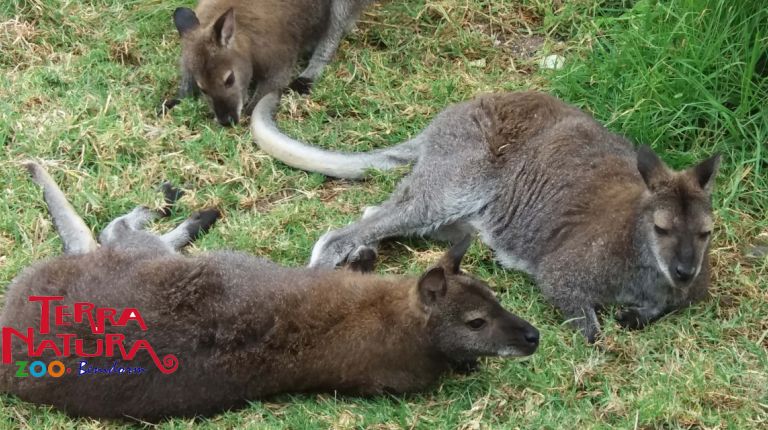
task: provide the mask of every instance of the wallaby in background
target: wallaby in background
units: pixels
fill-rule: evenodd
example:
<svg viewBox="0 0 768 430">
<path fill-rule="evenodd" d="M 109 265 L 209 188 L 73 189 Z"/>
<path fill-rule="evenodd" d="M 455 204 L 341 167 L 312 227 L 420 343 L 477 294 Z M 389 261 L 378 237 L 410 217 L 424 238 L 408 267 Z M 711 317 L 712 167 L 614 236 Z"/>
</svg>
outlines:
<svg viewBox="0 0 768 430">
<path fill-rule="evenodd" d="M 214 112 L 218 122 L 225 126 L 238 122 L 243 108 L 249 113 L 261 97 L 272 91 L 282 89 L 289 85 L 298 59 L 304 51 L 313 50 L 308 66 L 289 87 L 305 94 L 332 58 L 345 32 L 351 28 L 364 8 L 371 0 L 200 0 L 195 11 L 185 8 L 177 8 L 172 16 L 181 38 L 181 77 L 177 99 L 167 100 L 160 109 L 164 111 L 178 104 L 179 99 L 201 92 Z M 249 89 L 255 86 L 255 91 L 249 98 Z"/>
<path fill-rule="evenodd" d="M 485 243 L 492 248 L 503 266 L 530 273 L 543 293 L 592 343 L 600 331 L 596 310 L 607 305 L 621 305 L 617 320 L 624 327 L 638 328 L 706 296 L 710 279 L 708 249 L 713 224 L 711 194 L 719 162 L 718 154 L 683 172 L 671 171 L 647 146 L 635 150 L 628 140 L 607 130 L 587 114 L 548 95 L 535 92 L 489 94 L 448 108 L 436 117 L 418 136 L 397 146 L 365 153 L 340 153 L 314 148 L 285 136 L 276 127 L 271 115 L 280 101 L 277 93 L 263 98 L 252 115 L 252 134 L 262 149 L 288 165 L 341 178 L 363 178 L 367 169 L 387 169 L 414 161 L 412 172 L 402 180 L 393 195 L 380 206 L 366 209 L 361 220 L 322 236 L 313 248 L 310 267 L 331 267 L 356 257 L 356 250 L 374 246 L 384 238 L 407 235 L 424 235 L 451 241 L 477 230 Z"/>
<path fill-rule="evenodd" d="M 0 323 L 4 327 L 41 327 L 41 304 L 30 302 L 29 296 L 64 296 L 60 302 L 71 310 L 76 302 L 90 302 L 101 308 L 137 309 L 147 326 L 144 331 L 131 321 L 124 326 L 106 327 L 106 332 L 124 335 L 126 345 L 145 339 L 159 355 L 174 354 L 176 371 L 164 375 L 143 350 L 125 364 L 148 369 L 143 374 L 64 374 L 59 377 L 15 377 L 17 365 L 0 365 L 0 390 L 32 402 L 55 405 L 71 414 L 98 417 L 130 417 L 154 421 L 167 416 L 203 415 L 247 404 L 246 401 L 284 392 L 336 391 L 359 395 L 412 392 L 429 388 L 445 371 L 484 356 L 526 356 L 538 349 L 539 333 L 532 325 L 505 310 L 485 283 L 459 270 L 460 261 L 471 241 L 470 236 L 448 251 L 438 264 L 419 277 L 380 276 L 344 270 L 281 267 L 269 261 L 240 252 L 220 251 L 185 257 L 176 251 L 213 222 L 217 211 L 207 211 L 191 218 L 170 233 L 157 236 L 141 229 L 147 221 L 159 215 L 141 206 L 111 222 L 100 236 L 100 247 L 43 167 L 31 162 L 28 168 L 34 180 L 43 187 L 45 199 L 67 254 L 26 268 L 8 287 Z M 66 327 L 56 324 L 51 310 L 49 335 L 36 334 L 35 345 L 49 338 L 60 344 L 59 333 L 72 333 L 94 352 L 98 337 L 87 323 L 72 323 L 71 315 L 63 314 Z M 11 347 L 14 360 L 61 360 L 67 368 L 77 369 L 80 356 L 59 357 L 47 348 L 40 357 L 30 358 L 25 343 L 17 339 L 2 345 L 3 350 Z M 86 360 L 109 365 L 117 358 L 98 357 Z"/>
</svg>

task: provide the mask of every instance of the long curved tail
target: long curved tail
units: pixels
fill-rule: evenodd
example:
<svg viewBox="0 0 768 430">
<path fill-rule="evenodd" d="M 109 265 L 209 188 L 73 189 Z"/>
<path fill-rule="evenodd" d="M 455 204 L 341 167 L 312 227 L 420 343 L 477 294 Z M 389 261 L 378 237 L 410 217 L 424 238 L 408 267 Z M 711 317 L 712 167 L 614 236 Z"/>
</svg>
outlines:
<svg viewBox="0 0 768 430">
<path fill-rule="evenodd" d="M 360 179 L 364 177 L 368 169 L 388 170 L 406 164 L 417 159 L 419 152 L 419 143 L 418 137 L 389 148 L 362 153 L 345 153 L 320 149 L 293 139 L 280 132 L 273 119 L 274 112 L 279 104 L 280 98 L 280 92 L 273 92 L 262 98 L 252 112 L 251 127 L 253 137 L 260 148 L 273 157 L 290 166 L 308 171 L 320 173 L 333 177 L 351 179 Z"/>
</svg>

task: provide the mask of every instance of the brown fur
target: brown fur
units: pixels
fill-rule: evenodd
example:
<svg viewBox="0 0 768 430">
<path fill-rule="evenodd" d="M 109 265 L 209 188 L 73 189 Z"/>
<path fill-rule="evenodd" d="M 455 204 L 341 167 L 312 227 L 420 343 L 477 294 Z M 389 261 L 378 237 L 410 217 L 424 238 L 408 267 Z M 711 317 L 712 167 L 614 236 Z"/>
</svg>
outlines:
<svg viewBox="0 0 768 430">
<path fill-rule="evenodd" d="M 182 41 L 180 98 L 198 91 L 202 92 L 220 123 L 227 125 L 238 122 L 243 108 L 249 113 L 257 101 L 267 93 L 284 88 L 289 84 L 297 62 L 303 52 L 314 51 L 309 66 L 291 87 L 305 93 L 334 53 L 345 28 L 352 24 L 368 0 L 201 0 L 194 12 L 186 8 L 179 8 L 174 13 L 174 20 Z M 179 101 L 174 101 L 165 108 L 171 107 Z M 251 96 L 249 90 L 255 87 L 255 91 Z"/>
<path fill-rule="evenodd" d="M 201 0 L 195 11 L 199 22 L 198 26 L 182 32 L 182 75 L 189 75 L 189 84 L 203 92 L 221 123 L 238 122 L 240 110 L 247 101 L 248 90 L 253 84 L 257 87 L 255 99 L 269 92 L 287 86 L 300 53 L 324 34 L 328 20 L 330 0 Z M 221 31 L 215 24 L 222 22 L 231 8 L 234 19 L 234 32 L 227 46 L 222 46 Z M 229 87 L 223 85 L 229 72 L 234 72 L 235 82 Z"/>
<path fill-rule="evenodd" d="M 57 379 L 50 376 L 15 378 L 15 365 L 0 365 L 0 389 L 28 401 L 53 405 L 71 414 L 98 417 L 130 417 L 153 420 L 169 416 L 204 415 L 244 405 L 246 401 L 286 392 L 336 391 L 357 395 L 412 392 L 426 389 L 451 367 L 484 356 L 531 355 L 538 345 L 538 332 L 531 325 L 503 309 L 485 283 L 459 271 L 458 266 L 470 240 L 453 247 L 441 261 L 421 277 L 385 277 L 342 270 L 287 268 L 243 253 L 215 252 L 188 258 L 153 244 L 155 237 L 145 231 L 131 231 L 114 222 L 109 241 L 96 250 L 80 255 L 66 255 L 33 265 L 17 277 L 8 288 L 0 326 L 21 329 L 40 326 L 40 304 L 27 301 L 30 295 L 62 295 L 70 313 L 75 302 L 91 302 L 100 307 L 137 308 L 148 327 L 145 332 L 132 322 L 123 327 L 107 327 L 107 333 L 124 333 L 128 349 L 138 339 L 147 339 L 160 357 L 174 353 L 180 362 L 175 374 L 161 374 L 144 350 L 123 365 L 148 369 L 140 375 L 77 375 L 80 357 L 57 357 L 48 349 L 41 357 L 29 358 L 24 344 L 15 338 L 11 346 L 14 360 L 59 360 L 74 371 Z M 52 314 L 50 335 L 36 335 L 35 344 L 61 333 L 75 333 L 77 338 L 86 340 L 86 351 L 95 351 L 95 335 L 88 324 L 55 325 Z M 91 364 L 109 367 L 118 357 L 85 359 Z M 482 327 L 471 326 L 481 320 Z"/>
</svg>

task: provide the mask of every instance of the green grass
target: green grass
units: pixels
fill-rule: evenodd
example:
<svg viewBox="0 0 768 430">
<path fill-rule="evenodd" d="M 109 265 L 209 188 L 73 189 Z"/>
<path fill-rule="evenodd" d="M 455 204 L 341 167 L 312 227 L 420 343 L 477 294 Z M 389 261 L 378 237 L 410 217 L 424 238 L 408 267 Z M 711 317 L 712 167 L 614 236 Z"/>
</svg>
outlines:
<svg viewBox="0 0 768 430">
<path fill-rule="evenodd" d="M 713 299 L 672 316 L 638 332 L 623 332 L 608 318 L 604 348 L 591 347 L 566 326 L 525 277 L 496 265 L 488 248 L 475 242 L 467 259 L 469 269 L 496 288 L 506 306 L 543 330 L 542 348 L 527 361 L 488 360 L 476 375 L 447 377 L 435 390 L 416 396 L 349 399 L 328 394 L 284 396 L 208 419 L 167 421 L 158 427 L 343 428 L 764 428 L 768 423 L 768 262 L 746 258 L 743 253 L 768 231 L 768 144 L 768 80 L 754 70 L 768 47 L 768 13 L 755 2 L 675 0 L 659 4 L 649 1 L 561 1 L 402 0 L 371 6 L 308 98 L 291 97 L 283 103 L 279 124 L 288 133 L 330 148 L 361 150 L 391 145 L 414 134 L 447 105 L 482 92 L 533 88 L 550 90 L 639 142 L 651 144 L 670 164 L 680 168 L 719 150 L 725 155 L 714 201 L 718 221 L 712 250 L 714 269 Z M 163 230 L 195 208 L 216 205 L 226 216 L 192 251 L 233 247 L 289 265 L 304 265 L 318 236 L 357 218 L 363 206 L 383 201 L 404 172 L 382 173 L 363 183 L 339 181 L 290 169 L 254 148 L 245 123 L 228 130 L 215 125 L 202 102 L 187 100 L 165 119 L 154 116 L 155 104 L 175 90 L 178 40 L 169 17 L 176 4 L 157 0 L 11 0 L 0 5 L 0 267 L 0 289 L 31 262 L 61 252 L 39 191 L 18 167 L 21 159 L 41 158 L 87 222 L 95 231 L 136 204 L 160 204 L 154 185 L 167 178 L 189 189 L 174 220 L 157 224 Z M 0 396 L 0 428 L 118 428 L 122 423 L 70 418 L 55 410 Z M 379 272 L 416 274 L 442 252 L 441 244 L 409 238 L 384 245 Z M 538 70 L 538 58 L 551 53 L 564 55 L 567 67 L 555 72 Z"/>
</svg>

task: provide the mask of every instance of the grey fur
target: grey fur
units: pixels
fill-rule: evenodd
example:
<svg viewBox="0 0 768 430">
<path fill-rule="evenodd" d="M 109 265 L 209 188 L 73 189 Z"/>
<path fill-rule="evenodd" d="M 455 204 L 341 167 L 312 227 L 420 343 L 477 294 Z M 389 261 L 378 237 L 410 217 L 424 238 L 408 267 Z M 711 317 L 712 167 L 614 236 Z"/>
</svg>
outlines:
<svg viewBox="0 0 768 430">
<path fill-rule="evenodd" d="M 68 201 L 63 193 L 47 172 L 37 162 L 29 161 L 24 163 L 34 182 L 43 188 L 43 195 L 57 231 L 62 241 L 64 254 L 84 254 L 95 250 L 98 246 L 91 232 Z"/>
<path fill-rule="evenodd" d="M 254 109 L 251 120 L 252 133 L 256 142 L 262 150 L 292 167 L 317 172 L 331 176 L 343 178 L 358 179 L 363 178 L 369 169 L 388 169 L 407 164 L 418 157 L 421 145 L 421 141 L 419 137 L 391 148 L 365 153 L 350 154 L 323 150 L 307 146 L 281 133 L 277 128 L 272 119 L 274 111 L 279 104 L 280 92 L 272 92 L 261 99 Z"/>
<path fill-rule="evenodd" d="M 44 168 L 34 161 L 28 161 L 24 164 L 34 182 L 42 187 L 45 201 L 57 232 L 62 240 L 64 254 L 76 255 L 89 253 L 98 249 L 99 245 L 120 250 L 151 249 L 164 253 L 174 254 L 193 241 L 198 231 L 205 230 L 214 223 L 219 212 L 210 210 L 196 213 L 169 233 L 159 236 L 143 230 L 147 223 L 167 214 L 154 211 L 142 206 L 136 207 L 128 213 L 111 221 L 99 236 L 99 244 L 96 243 L 90 230 L 76 212 L 63 193 Z M 167 184 L 163 184 L 162 188 L 166 196 L 166 204 L 171 204 L 181 195 L 180 191 Z M 208 214 L 201 219 L 201 214 Z"/>
<path fill-rule="evenodd" d="M 446 108 L 413 140 L 418 146 L 407 145 L 406 160 L 415 149 L 413 169 L 387 201 L 375 208 L 369 208 L 359 221 L 322 235 L 314 247 L 310 262 L 311 267 L 332 267 L 345 261 L 361 246 L 375 247 L 380 240 L 396 236 L 423 235 L 454 241 L 468 232 L 477 231 L 503 266 L 532 274 L 544 295 L 592 342 L 600 332 L 595 308 L 616 304 L 626 308 L 617 316 L 622 325 L 639 328 L 669 312 L 706 296 L 709 280 L 707 252 L 711 218 L 710 193 L 718 156 L 684 172 L 671 172 L 656 156 L 639 158 L 630 141 L 609 131 L 583 112 L 542 93 L 505 93 L 484 96 Z M 275 99 L 265 97 L 253 116 L 253 136 L 266 151 L 293 166 L 347 178 L 360 178 L 368 167 L 389 168 L 392 151 L 396 153 L 403 147 L 363 154 L 329 153 L 280 135 L 268 113 Z M 671 231 L 663 238 L 654 233 L 654 215 L 669 214 Z M 696 275 L 679 283 L 671 266 Z M 645 165 L 650 182 L 646 184 L 638 169 Z"/>
<path fill-rule="evenodd" d="M 333 0 L 331 6 L 329 21 L 326 32 L 316 45 L 311 56 L 307 67 L 299 76 L 299 78 L 313 82 L 317 80 L 321 75 L 324 68 L 332 60 L 344 34 L 351 31 L 363 9 L 375 0 Z"/>
</svg>

